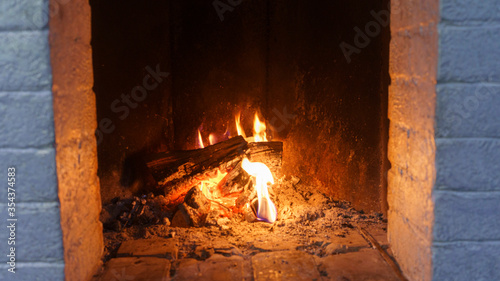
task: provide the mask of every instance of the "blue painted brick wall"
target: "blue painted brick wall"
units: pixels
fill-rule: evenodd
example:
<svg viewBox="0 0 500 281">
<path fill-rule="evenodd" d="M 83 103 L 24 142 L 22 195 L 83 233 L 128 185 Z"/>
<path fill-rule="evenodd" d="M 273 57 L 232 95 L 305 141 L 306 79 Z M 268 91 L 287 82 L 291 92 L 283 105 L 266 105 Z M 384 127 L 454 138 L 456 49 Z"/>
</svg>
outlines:
<svg viewBox="0 0 500 281">
<path fill-rule="evenodd" d="M 0 220 L 5 224 L 7 217 L 7 167 L 16 166 L 16 212 L 18 220 L 16 231 L 16 272 L 15 276 L 7 271 L 6 257 L 8 232 L 5 225 L 0 233 L 1 256 L 0 261 L 0 280 L 64 280 L 64 261 L 62 235 L 60 223 L 60 211 L 57 194 L 57 181 L 55 160 L 50 58 L 48 38 L 48 0 L 1 0 L 0 5 L 0 179 L 2 180 L 0 194 Z"/>
<path fill-rule="evenodd" d="M 440 0 L 441 22 L 439 28 L 439 52 L 436 121 L 436 159 L 437 175 L 434 195 L 435 205 L 434 244 L 433 251 L 433 270 L 434 280 L 500 280 L 500 260 L 498 256 L 500 249 L 500 98 L 500 1 L 494 0 L 477 1 L 469 0 Z"/>
</svg>

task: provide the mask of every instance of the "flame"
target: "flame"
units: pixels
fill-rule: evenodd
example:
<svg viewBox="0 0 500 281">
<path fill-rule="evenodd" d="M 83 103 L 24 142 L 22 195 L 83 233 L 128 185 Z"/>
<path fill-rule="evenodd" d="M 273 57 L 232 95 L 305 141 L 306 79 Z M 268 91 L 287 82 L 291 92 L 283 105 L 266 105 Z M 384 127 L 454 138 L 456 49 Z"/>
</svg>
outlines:
<svg viewBox="0 0 500 281">
<path fill-rule="evenodd" d="M 241 112 L 239 112 L 235 117 L 235 121 L 238 135 L 240 135 L 244 137 L 242 138 L 246 138 L 246 135 L 244 131 L 241 126 L 240 118 L 241 116 L 240 117 Z"/>
<path fill-rule="evenodd" d="M 267 141 L 266 131 L 266 127 L 265 123 L 261 122 L 258 117 L 258 116 L 257 112 L 255 115 L 254 124 L 254 141 L 257 142 L 262 142 Z"/>
<path fill-rule="evenodd" d="M 212 133 L 210 134 L 209 135 L 209 141 L 210 145 L 212 145 L 216 143 L 216 138 L 214 134 Z"/>
<path fill-rule="evenodd" d="M 198 140 L 199 148 L 203 148 L 205 147 L 204 145 L 200 131 L 198 129 Z"/>
<path fill-rule="evenodd" d="M 216 198 L 218 194 L 216 189 L 218 185 L 224 178 L 227 174 L 227 172 L 222 172 L 218 169 L 216 173 L 212 173 L 208 175 L 208 179 L 201 181 L 200 185 L 200 189 L 203 193 L 208 199 L 216 199 Z"/>
<path fill-rule="evenodd" d="M 257 217 L 262 220 L 272 223 L 276 222 L 277 212 L 276 207 L 270 198 L 267 185 L 269 183 L 274 184 L 274 180 L 271 172 L 268 167 L 264 164 L 259 162 L 251 162 L 245 157 L 242 162 L 242 168 L 250 175 L 256 177 L 255 190 L 256 188 L 258 199 L 258 204 Z"/>
</svg>

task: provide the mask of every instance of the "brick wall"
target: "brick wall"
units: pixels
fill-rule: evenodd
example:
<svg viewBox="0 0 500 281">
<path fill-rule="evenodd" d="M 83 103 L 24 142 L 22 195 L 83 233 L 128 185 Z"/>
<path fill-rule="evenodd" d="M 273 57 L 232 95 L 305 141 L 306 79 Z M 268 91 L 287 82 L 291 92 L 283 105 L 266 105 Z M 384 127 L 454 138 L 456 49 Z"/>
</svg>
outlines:
<svg viewBox="0 0 500 281">
<path fill-rule="evenodd" d="M 390 126 L 389 157 L 392 167 L 389 173 L 389 237 L 394 253 L 404 272 L 410 280 L 500 280 L 500 259 L 497 254 L 500 250 L 500 164 L 500 87 L 500 2 L 492 0 L 477 3 L 471 0 L 414 1 L 394 1 L 391 16 L 391 41 L 389 110 Z"/>
<path fill-rule="evenodd" d="M 64 261 L 55 158 L 53 113 L 51 86 L 51 74 L 47 17 L 43 12 L 47 5 L 47 0 L 30 1 L 2 0 L 0 4 L 0 157 L 0 218 L 1 224 L 0 239 L 1 251 L 0 280 L 64 280 Z M 16 168 L 16 211 L 18 220 L 16 231 L 16 271 L 15 275 L 7 271 L 7 238 L 9 234 L 5 227 L 7 216 L 7 168 L 12 166 Z"/>
<path fill-rule="evenodd" d="M 436 161 L 437 171 L 434 195 L 435 203 L 435 218 L 433 252 L 433 276 L 435 280 L 500 280 L 500 185 L 500 2 L 495 0 L 487 0 L 479 2 L 468 0 L 441 0 L 440 7 L 441 20 L 439 26 L 439 56 L 436 117 Z"/>
<path fill-rule="evenodd" d="M 432 244 L 433 210 L 432 193 L 435 176 L 435 153 L 434 132 L 435 92 L 437 61 L 437 29 L 439 10 L 437 1 L 430 0 L 418 1 L 395 1 L 391 2 L 391 20 L 390 69 L 391 83 L 389 90 L 388 116 L 390 120 L 388 154 L 391 168 L 388 174 L 388 202 L 389 206 L 388 219 L 388 236 L 393 252 L 405 275 L 411 280 L 430 280 L 432 273 Z"/>
<path fill-rule="evenodd" d="M 56 157 L 58 181 L 58 193 L 61 206 L 61 226 L 63 235 L 65 270 L 65 279 L 69 281 L 88 281 L 101 265 L 101 257 L 103 250 L 103 231 L 99 216 L 101 208 L 101 201 L 99 189 L 99 180 L 97 176 L 97 148 L 95 134 L 97 124 L 95 95 L 92 89 L 93 82 L 92 54 L 90 45 L 91 37 L 91 21 L 90 8 L 88 0 L 50 0 L 50 4 L 55 12 L 50 19 L 50 51 L 51 55 L 54 107 Z"/>
</svg>

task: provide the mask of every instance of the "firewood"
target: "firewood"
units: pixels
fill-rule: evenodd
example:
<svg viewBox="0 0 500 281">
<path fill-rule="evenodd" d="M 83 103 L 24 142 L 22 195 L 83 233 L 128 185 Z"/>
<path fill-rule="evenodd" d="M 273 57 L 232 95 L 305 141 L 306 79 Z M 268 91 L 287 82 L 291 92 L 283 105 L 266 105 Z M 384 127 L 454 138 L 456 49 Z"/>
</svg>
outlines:
<svg viewBox="0 0 500 281">
<path fill-rule="evenodd" d="M 254 142 L 248 144 L 248 148 L 246 154 L 250 161 L 255 162 L 260 162 L 265 164 L 271 171 L 275 179 L 281 177 L 282 156 L 283 150 L 283 143 L 276 141 L 269 142 Z"/>
<path fill-rule="evenodd" d="M 222 196 L 226 196 L 243 192 L 245 187 L 249 184 L 250 178 L 246 172 L 241 168 L 241 161 L 244 157 L 248 157 L 252 162 L 261 162 L 267 165 L 273 173 L 276 179 L 281 175 L 281 170 L 282 152 L 283 146 L 282 142 L 269 142 L 247 143 L 243 137 L 239 136 L 227 140 L 207 147 L 203 149 L 159 153 L 146 158 L 146 166 L 157 183 L 158 187 L 163 189 L 166 198 L 171 206 L 176 206 L 181 203 L 188 190 L 202 181 L 206 180 L 213 176 L 218 171 L 228 173 L 218 186 Z"/>
<path fill-rule="evenodd" d="M 254 142 L 248 144 L 248 148 L 245 153 L 245 156 L 251 161 L 264 163 L 271 171 L 275 179 L 279 178 L 281 176 L 282 150 L 283 147 L 282 142 Z M 219 186 L 222 194 L 224 196 L 231 194 L 243 192 L 245 187 L 250 183 L 251 177 L 241 168 L 241 162 L 239 162 L 228 174 L 221 182 Z"/>
<path fill-rule="evenodd" d="M 226 196 L 230 194 L 241 193 L 245 187 L 251 180 L 250 176 L 242 169 L 241 164 L 241 160 L 226 176 L 219 184 L 218 187 L 221 192 L 221 196 Z"/>
<path fill-rule="evenodd" d="M 204 225 L 207 216 L 210 210 L 210 202 L 205 196 L 201 190 L 197 187 L 192 187 L 188 192 L 184 199 L 184 203 L 180 204 L 178 212 L 182 212 L 180 213 L 183 214 L 184 218 L 189 224 L 189 225 L 198 227 Z"/>
<path fill-rule="evenodd" d="M 218 171 L 228 171 L 238 163 L 242 159 L 243 155 L 247 148 L 247 143 L 241 135 L 207 147 L 203 149 L 158 153 L 146 159 L 146 165 L 160 188 L 164 188 L 165 198 L 174 204 L 179 204 L 189 189 L 207 178 Z"/>
</svg>

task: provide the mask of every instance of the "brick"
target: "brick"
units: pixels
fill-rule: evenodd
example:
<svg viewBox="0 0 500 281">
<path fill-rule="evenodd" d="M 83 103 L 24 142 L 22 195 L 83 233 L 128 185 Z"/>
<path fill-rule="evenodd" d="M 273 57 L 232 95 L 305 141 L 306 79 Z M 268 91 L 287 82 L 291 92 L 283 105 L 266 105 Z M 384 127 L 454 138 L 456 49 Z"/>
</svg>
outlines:
<svg viewBox="0 0 500 281">
<path fill-rule="evenodd" d="M 44 281 L 48 280 L 55 281 L 61 281 L 65 280 L 64 271 L 64 264 L 61 260 L 61 262 L 41 263 L 24 263 L 22 262 L 16 263 L 16 272 L 17 273 L 13 274 L 7 271 L 8 266 L 4 264 L 0 265 L 0 280 L 30 281 Z"/>
<path fill-rule="evenodd" d="M 52 93 L 47 91 L 45 92 L 10 92 L 4 93 L 0 92 L 0 130 L 3 137 L 0 140 L 0 147 L 39 147 L 46 146 L 54 142 L 54 128 L 52 102 Z"/>
<path fill-rule="evenodd" d="M 0 91 L 31 91 L 50 90 L 51 84 L 50 56 L 48 42 L 48 30 L 42 31 L 0 32 L 0 62 L 0 73 L 2 73 L 0 80 Z"/>
<path fill-rule="evenodd" d="M 0 30 L 22 30 L 41 29 L 46 27 L 48 23 L 49 13 L 49 9 L 48 0 L 4 0 L 0 2 Z"/>
<path fill-rule="evenodd" d="M 474 280 L 488 281 L 493 280 L 500 280 L 500 272 L 499 268 L 500 260 L 500 242 L 488 242 L 468 242 L 446 243 L 436 243 L 433 247 L 433 280 L 467 281 Z"/>
<path fill-rule="evenodd" d="M 391 30 L 395 30 L 411 28 L 423 24 L 427 24 L 430 22 L 437 22 L 439 15 L 439 5 L 437 1 L 429 0 L 392 0 L 391 3 Z"/>
<path fill-rule="evenodd" d="M 321 273 L 330 280 L 362 280 L 385 281 L 395 281 L 400 280 L 395 274 L 394 272 L 383 259 L 377 250 L 369 249 L 364 249 L 359 252 L 336 255 L 320 258 L 316 258 L 316 262 Z"/>
<path fill-rule="evenodd" d="M 410 221 L 399 213 L 395 212 L 389 208 L 388 215 L 388 239 L 395 257 L 404 274 L 409 280 L 431 280 L 431 274 L 432 262 L 431 258 L 432 254 L 431 250 L 432 242 L 432 236 L 427 236 L 415 229 L 415 224 L 422 223 L 419 221 Z"/>
<path fill-rule="evenodd" d="M 18 203 L 16 206 L 16 216 L 18 220 L 16 223 L 16 254 L 19 262 L 32 262 L 41 261 L 50 262 L 63 260 L 63 244 L 60 223 L 59 207 L 58 203 Z M 6 222 L 8 217 L 6 199 L 3 204 L 0 204 L 0 210 L 4 210 L 0 215 L 0 220 Z M 8 231 L 0 231 L 0 241 L 7 241 L 9 233 Z M 7 259 L 6 255 L 2 255 L 1 264 L 5 263 Z"/>
<path fill-rule="evenodd" d="M 395 168 L 394 169 L 402 168 L 412 180 L 419 181 L 421 182 L 426 179 L 432 178 L 434 173 L 435 149 L 433 130 L 432 129 L 417 129 L 405 126 L 406 125 L 390 121 L 389 140 L 388 159 Z"/>
<path fill-rule="evenodd" d="M 437 90 L 436 121 L 436 136 L 441 137 L 500 137 L 500 114 L 498 114 L 498 108 L 500 108 L 500 84 L 476 84 L 474 85 L 459 83 L 438 85 Z"/>
<path fill-rule="evenodd" d="M 437 64 L 438 39 L 437 24 L 434 22 L 429 22 L 428 24 L 420 26 L 420 25 L 410 29 L 396 30 L 391 30 L 390 53 L 389 70 L 392 79 L 397 75 L 403 75 L 411 79 L 418 78 L 424 78 L 430 81 L 434 81 L 436 76 Z"/>
<path fill-rule="evenodd" d="M 435 216 L 434 235 L 435 241 L 444 241 L 471 240 L 475 241 L 486 240 L 500 240 L 500 203 L 500 192 L 460 192 L 438 191 L 435 194 Z"/>
<path fill-rule="evenodd" d="M 243 275 L 244 262 L 243 258 L 238 256 L 226 257 L 217 254 L 204 261 L 197 261 L 193 259 L 185 259 L 181 260 L 174 276 L 172 280 L 218 280 L 222 281 L 239 280 L 243 280 L 244 273 Z"/>
<path fill-rule="evenodd" d="M 462 27 L 457 27 L 445 25 L 441 25 L 439 29 L 440 38 L 439 51 L 438 81 L 447 81 L 454 82 L 458 81 L 467 82 L 491 82 L 500 81 L 500 70 L 498 67 L 498 61 L 500 61 L 500 40 L 497 39 L 500 32 L 500 26 Z"/>
<path fill-rule="evenodd" d="M 388 192 L 387 197 L 389 208 L 396 213 L 405 218 L 406 223 L 412 224 L 412 229 L 427 237 L 432 236 L 433 214 L 433 207 L 431 194 L 432 184 L 432 178 L 424 179 L 420 179 L 407 173 L 405 170 L 393 166 L 388 173 Z M 391 223 L 389 219 L 389 227 Z"/>
<path fill-rule="evenodd" d="M 500 190 L 500 161 L 500 139 L 436 139 L 436 185 L 438 189 L 448 189 L 462 191 L 485 191 Z"/>
<path fill-rule="evenodd" d="M 53 148 L 40 150 L 32 149 L 0 149 L 0 172 L 6 179 L 7 175 L 7 168 L 12 166 L 16 168 L 16 202 L 36 202 L 51 201 L 53 202 L 58 200 L 58 194 L 55 159 L 55 152 Z M 7 198 L 7 188 L 0 188 L 0 198 Z"/>
<path fill-rule="evenodd" d="M 435 99 L 435 82 L 430 79 L 421 79 L 413 78 L 409 79 L 399 78 L 393 78 L 389 90 L 388 116 L 391 122 L 395 122 L 402 123 L 414 130 L 424 130 L 434 127 Z"/>
<path fill-rule="evenodd" d="M 480 23 L 495 21 L 500 21 L 500 2 L 496 0 L 484 0 L 480 2 L 480 4 L 472 0 L 440 0 L 440 13 L 441 19 L 455 23 L 470 24 L 473 22 L 482 22 Z"/>
<path fill-rule="evenodd" d="M 254 277 L 254 280 L 258 281 L 263 280 L 320 280 L 320 275 L 314 261 L 313 256 L 301 251 L 281 251 L 277 252 L 271 252 L 259 253 L 252 257 L 252 261 Z"/>
<path fill-rule="evenodd" d="M 105 271 L 98 280 L 106 281 L 119 280 L 153 281 L 165 281 L 169 280 L 171 263 L 166 259 L 151 257 L 123 257 L 121 258 L 115 258 L 110 260 L 106 265 Z"/>
</svg>

